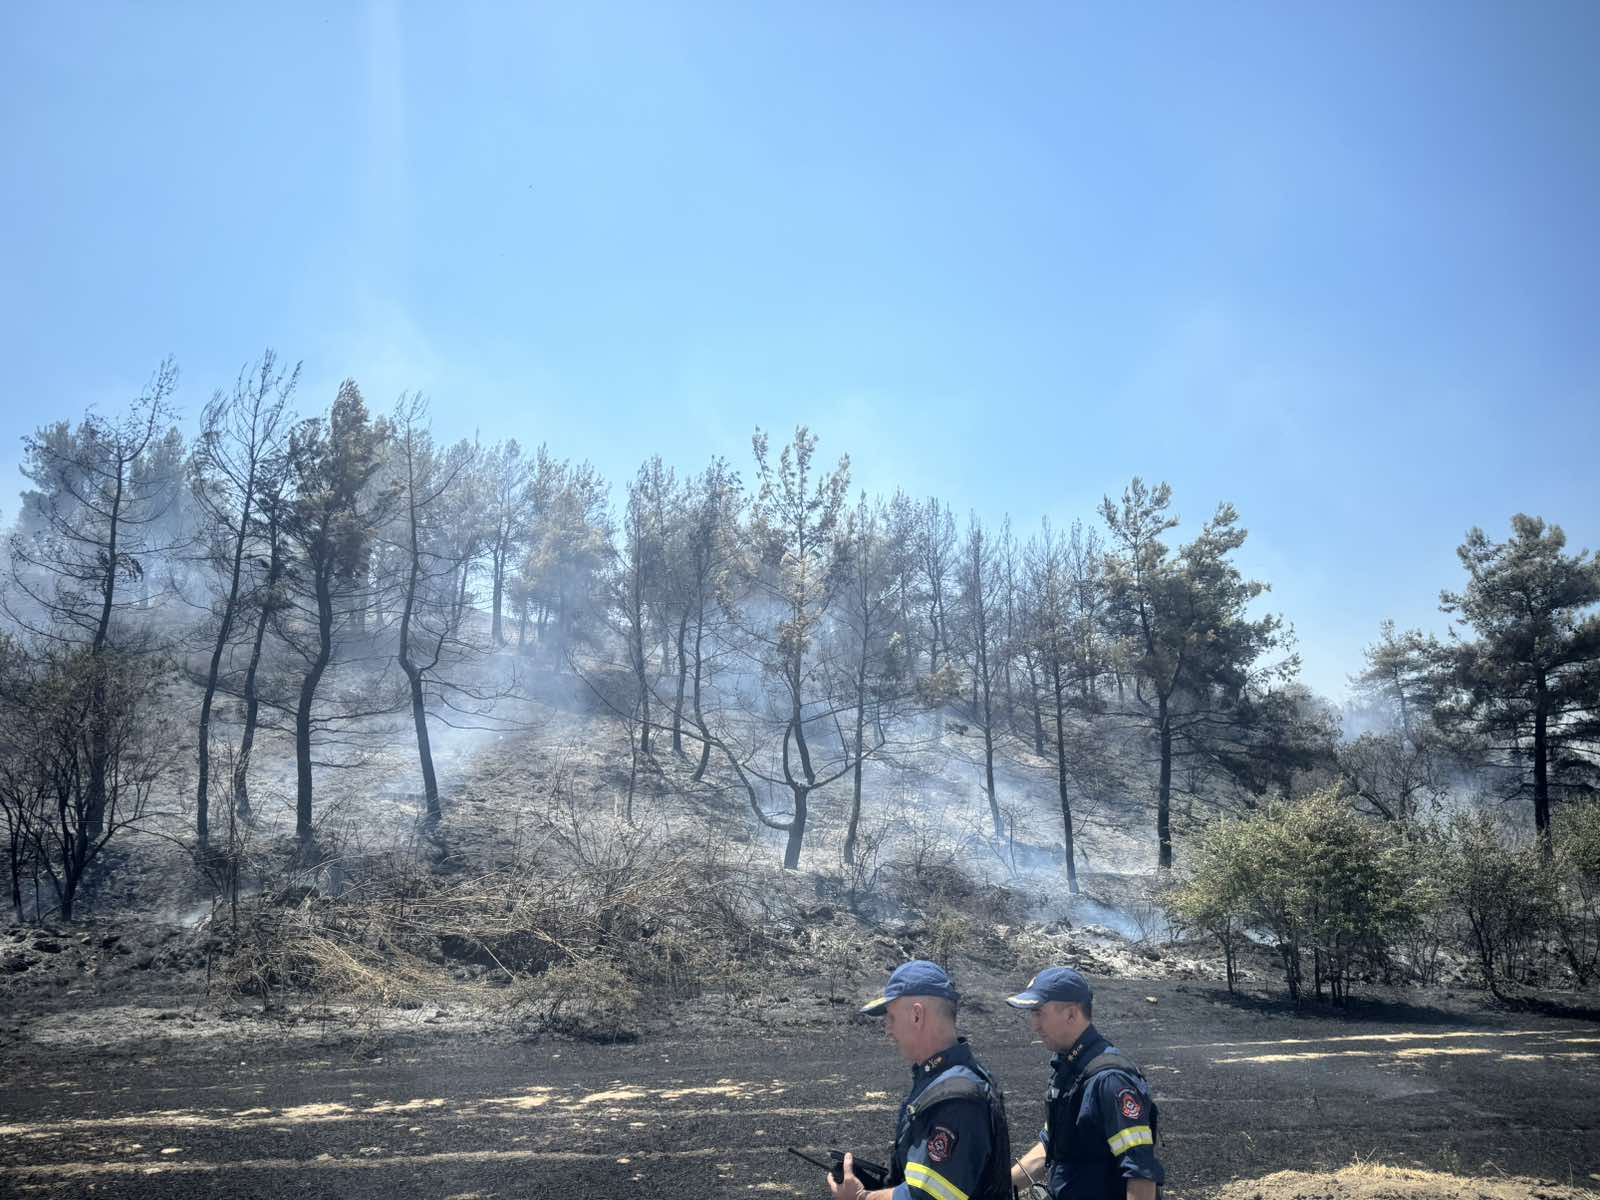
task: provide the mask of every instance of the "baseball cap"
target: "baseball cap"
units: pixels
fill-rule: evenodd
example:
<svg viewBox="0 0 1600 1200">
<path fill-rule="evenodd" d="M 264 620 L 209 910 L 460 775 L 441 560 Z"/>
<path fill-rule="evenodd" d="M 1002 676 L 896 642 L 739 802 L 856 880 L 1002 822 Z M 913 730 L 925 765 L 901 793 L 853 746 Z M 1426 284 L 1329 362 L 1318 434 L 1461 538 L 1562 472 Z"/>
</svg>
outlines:
<svg viewBox="0 0 1600 1200">
<path fill-rule="evenodd" d="M 903 996 L 932 996 L 946 999 L 956 1004 L 959 995 L 946 972 L 935 963 L 925 960 L 913 960 L 900 965 L 891 975 L 881 994 L 862 1006 L 861 1012 L 868 1015 L 880 1015 L 890 1002 Z"/>
<path fill-rule="evenodd" d="M 1038 973 L 1024 990 L 1007 998 L 1006 1003 L 1014 1008 L 1031 1009 L 1048 1002 L 1061 1002 L 1083 1004 L 1092 1002 L 1092 990 L 1083 976 L 1077 971 L 1067 967 L 1049 967 Z"/>
</svg>

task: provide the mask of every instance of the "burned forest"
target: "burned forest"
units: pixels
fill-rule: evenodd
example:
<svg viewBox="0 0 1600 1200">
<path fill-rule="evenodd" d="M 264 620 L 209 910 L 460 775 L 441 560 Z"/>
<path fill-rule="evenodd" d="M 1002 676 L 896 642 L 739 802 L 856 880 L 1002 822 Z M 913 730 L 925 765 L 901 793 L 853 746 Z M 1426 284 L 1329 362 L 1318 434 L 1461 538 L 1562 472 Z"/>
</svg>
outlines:
<svg viewBox="0 0 1600 1200">
<path fill-rule="evenodd" d="M 461 1036 L 628 1046 L 814 997 L 823 1023 L 901 957 L 932 957 L 988 981 L 1060 960 L 1105 977 L 1344 1014 L 1467 988 L 1496 1004 L 1584 1012 L 1600 979 L 1600 567 L 1553 523 L 1517 514 L 1504 541 L 1473 527 L 1457 552 L 1465 579 L 1440 596 L 1449 638 L 1381 623 L 1342 706 L 1301 683 L 1293 627 L 1238 563 L 1244 517 L 1225 499 L 1186 523 L 1170 486 L 1136 477 L 1068 526 L 956 515 L 941 499 L 867 493 L 852 483 L 852 459 L 809 429 L 753 432 L 748 460 L 672 465 L 655 455 L 618 482 L 547 444 L 436 440 L 428 400 L 415 392 L 376 412 L 353 379 L 310 415 L 298 368 L 267 350 L 205 404 L 191 433 L 174 404 L 178 368 L 165 362 L 124 411 L 60 420 L 26 439 L 28 489 L 9 533 L 0 657 L 0 794 L 11 917 L 4 976 L 15 1038 L 48 1019 L 83 1049 L 138 1043 L 153 1020 L 252 1022 L 223 1036 L 280 1041 L 306 1019 L 391 1038 L 426 1023 Z"/>
<path fill-rule="evenodd" d="M 1170 487 L 1137 478 L 1069 527 L 957 516 L 938 498 L 867 494 L 852 485 L 850 457 L 802 425 L 779 439 L 757 428 L 748 461 L 671 465 L 656 455 L 616 483 L 544 444 L 436 441 L 420 394 L 375 413 L 354 379 L 308 416 L 295 367 L 268 350 L 206 404 L 190 436 L 172 406 L 177 366 L 167 362 L 121 414 L 91 413 L 42 428 L 27 440 L 29 489 L 10 533 L 2 650 L 7 878 L 19 962 L 31 929 L 137 916 L 180 930 L 171 955 L 204 956 L 209 994 L 394 1003 L 464 986 L 516 1020 L 628 1030 L 654 999 L 729 994 L 756 962 L 836 976 L 850 939 L 892 929 L 946 955 L 1027 928 L 1096 926 L 1132 945 L 1185 941 L 1235 986 L 1243 951 L 1271 960 L 1288 997 L 1342 1003 L 1368 982 L 1430 984 L 1451 972 L 1490 992 L 1590 987 L 1600 966 L 1600 820 L 1593 802 L 1600 692 L 1600 568 L 1543 520 L 1517 515 L 1505 542 L 1473 528 L 1459 551 L 1467 583 L 1442 598 L 1463 632 L 1446 640 L 1382 625 L 1342 709 L 1299 682 L 1293 628 L 1235 561 L 1247 529 L 1226 499 L 1186 525 Z"/>
<path fill-rule="evenodd" d="M 0 333 L 7 369 L 0 454 L 0 1198 L 438 1200 L 1600 1200 L 1600 509 L 1594 497 L 1600 298 L 1600 5 L 917 4 L 106 4 L 0 4 Z"/>
</svg>

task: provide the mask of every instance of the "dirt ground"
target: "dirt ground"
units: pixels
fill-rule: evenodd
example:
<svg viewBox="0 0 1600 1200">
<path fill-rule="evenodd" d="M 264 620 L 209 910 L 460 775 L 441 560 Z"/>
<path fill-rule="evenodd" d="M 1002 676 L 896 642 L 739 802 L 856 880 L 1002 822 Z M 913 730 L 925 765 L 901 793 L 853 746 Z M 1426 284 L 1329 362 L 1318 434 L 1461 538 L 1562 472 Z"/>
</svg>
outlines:
<svg viewBox="0 0 1600 1200">
<path fill-rule="evenodd" d="M 608 1046 L 478 1032 L 424 1010 L 409 1029 L 306 1019 L 289 1029 L 251 1016 L 179 1009 L 119 1027 L 120 1008 L 105 1015 L 124 1035 L 90 1039 L 85 1027 L 28 1019 L 6 1026 L 0 1107 L 0 1194 L 50 1196 L 417 1197 L 826 1196 L 822 1183 L 783 1148 L 847 1146 L 881 1159 L 906 1074 L 877 1023 L 851 1016 L 851 1007 L 808 992 L 764 995 L 725 1015 L 716 1006 L 665 1014 L 638 1043 Z M 1433 1196 L 1568 1200 L 1600 1185 L 1600 1025 L 1580 1020 L 1484 1011 L 1473 999 L 1434 995 L 1428 1005 L 1368 1002 L 1349 1015 L 1300 1015 L 1268 1001 L 1233 999 L 1207 981 L 1116 979 L 1101 983 L 1096 1022 L 1145 1064 L 1162 1108 L 1161 1149 L 1173 1197 L 1292 1200 Z M 1045 1055 L 990 981 L 969 980 L 963 1025 L 1006 1086 L 1019 1141 L 1042 1122 Z"/>
</svg>

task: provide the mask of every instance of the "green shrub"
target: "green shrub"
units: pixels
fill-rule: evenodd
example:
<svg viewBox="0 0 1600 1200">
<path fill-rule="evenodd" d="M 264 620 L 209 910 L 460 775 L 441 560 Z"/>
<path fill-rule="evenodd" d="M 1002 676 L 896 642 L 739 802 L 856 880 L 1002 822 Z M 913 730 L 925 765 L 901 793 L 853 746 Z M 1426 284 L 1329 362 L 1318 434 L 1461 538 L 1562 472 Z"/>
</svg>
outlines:
<svg viewBox="0 0 1600 1200">
<path fill-rule="evenodd" d="M 1600 802 L 1592 801 L 1570 807 L 1559 813 L 1554 826 L 1552 899 L 1555 931 L 1578 987 L 1588 986 L 1600 969 Z"/>
<path fill-rule="evenodd" d="M 1514 982 L 1526 974 L 1540 935 L 1553 921 L 1553 879 L 1541 860 L 1536 845 L 1508 845 L 1497 823 L 1488 813 L 1459 814 L 1448 826 L 1443 869 L 1444 888 L 1448 901 L 1464 920 L 1467 948 L 1476 959 L 1485 986 L 1498 997 L 1502 995 L 1502 982 Z"/>
<path fill-rule="evenodd" d="M 1231 989 L 1236 978 L 1237 954 L 1250 930 L 1266 935 L 1281 959 L 1288 993 L 1298 1004 L 1305 992 L 1307 959 L 1311 968 L 1310 990 L 1320 999 L 1326 990 L 1335 1004 L 1347 1003 L 1350 985 L 1359 967 L 1386 962 L 1393 941 L 1418 920 L 1416 880 L 1421 871 L 1418 856 L 1392 829 L 1360 817 L 1334 788 L 1213 827 L 1203 839 L 1183 880 L 1167 894 L 1166 902 L 1177 923 L 1214 937 L 1223 951 Z"/>
</svg>

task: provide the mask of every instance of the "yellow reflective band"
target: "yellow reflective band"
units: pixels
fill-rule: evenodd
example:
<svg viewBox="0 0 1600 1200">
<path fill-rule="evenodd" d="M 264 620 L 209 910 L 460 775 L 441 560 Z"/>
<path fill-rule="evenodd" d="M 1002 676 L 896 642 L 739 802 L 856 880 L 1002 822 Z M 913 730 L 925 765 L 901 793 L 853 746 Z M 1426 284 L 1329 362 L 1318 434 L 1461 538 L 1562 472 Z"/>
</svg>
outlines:
<svg viewBox="0 0 1600 1200">
<path fill-rule="evenodd" d="M 1107 1140 L 1112 1154 L 1121 1154 L 1137 1146 L 1153 1145 L 1153 1134 L 1149 1125 L 1139 1125 L 1125 1128 Z"/>
<path fill-rule="evenodd" d="M 968 1200 L 968 1194 L 957 1187 L 940 1174 L 924 1164 L 910 1161 L 905 1168 L 906 1183 L 910 1186 L 918 1188 L 938 1200 Z"/>
</svg>

